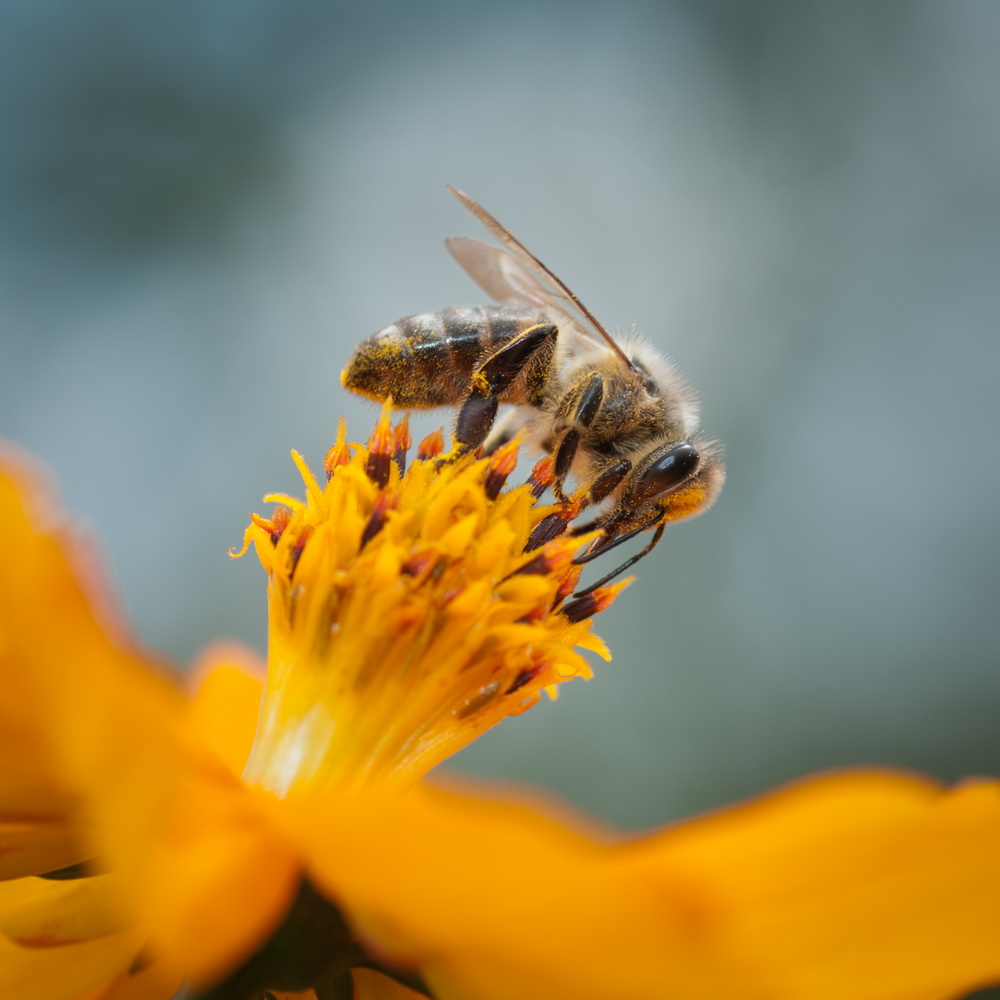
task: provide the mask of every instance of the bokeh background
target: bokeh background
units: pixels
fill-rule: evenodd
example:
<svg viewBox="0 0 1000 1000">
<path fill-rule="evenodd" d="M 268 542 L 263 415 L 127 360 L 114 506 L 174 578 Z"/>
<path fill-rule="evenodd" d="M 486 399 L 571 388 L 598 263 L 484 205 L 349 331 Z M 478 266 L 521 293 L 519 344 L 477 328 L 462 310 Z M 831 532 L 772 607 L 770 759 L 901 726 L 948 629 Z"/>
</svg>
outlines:
<svg viewBox="0 0 1000 1000">
<path fill-rule="evenodd" d="M 356 436 L 366 436 L 375 409 L 342 391 L 337 376 L 355 343 L 402 315 L 483 299 L 441 247 L 446 234 L 483 234 L 443 189 L 450 182 L 470 191 L 565 278 L 610 328 L 641 328 L 678 361 L 701 391 L 705 425 L 728 445 L 729 484 L 710 515 L 670 530 L 659 552 L 638 567 L 638 584 L 599 625 L 617 656 L 596 678 L 490 733 L 455 762 L 466 770 L 541 784 L 626 827 L 644 827 L 726 802 L 815 769 L 878 761 L 951 777 L 1000 769 L 1000 560 L 997 387 L 1000 370 L 1000 3 L 968 1 L 647 0 L 535 3 L 183 0 L 157 5 L 115 0 L 4 0 L 0 16 L 0 432 L 36 452 L 56 470 L 70 505 L 101 535 L 128 611 L 143 641 L 182 662 L 221 633 L 264 647 L 264 578 L 253 557 L 234 564 L 226 556 L 265 491 L 299 489 L 289 447 L 319 463 L 343 412 Z"/>
</svg>

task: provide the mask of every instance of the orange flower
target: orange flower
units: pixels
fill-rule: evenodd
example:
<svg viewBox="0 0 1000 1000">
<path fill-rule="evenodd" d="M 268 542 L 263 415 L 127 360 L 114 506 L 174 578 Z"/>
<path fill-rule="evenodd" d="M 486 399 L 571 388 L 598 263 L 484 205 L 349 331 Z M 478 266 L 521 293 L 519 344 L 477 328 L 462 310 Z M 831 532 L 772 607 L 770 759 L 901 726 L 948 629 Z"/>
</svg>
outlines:
<svg viewBox="0 0 1000 1000">
<path fill-rule="evenodd" d="M 551 997 L 770 1000 L 945 1000 L 1000 979 L 1000 788 L 986 781 L 949 791 L 916 776 L 873 770 L 817 777 L 749 803 L 643 837 L 625 838 L 523 793 L 433 787 L 417 780 L 435 763 L 556 683 L 589 672 L 573 646 L 596 645 L 586 616 L 615 594 L 611 589 L 584 604 L 566 603 L 577 579 L 571 556 L 588 540 L 553 532 L 564 512 L 535 505 L 530 485 L 501 490 L 513 454 L 443 463 L 428 454 L 402 475 L 402 431 L 393 436 L 385 418 L 366 449 L 339 441 L 329 455 L 326 487 L 306 475 L 306 501 L 283 498 L 283 513 L 254 520 L 248 534 L 270 576 L 271 637 L 265 699 L 254 654 L 232 645 L 209 650 L 195 671 L 196 695 L 188 698 L 131 642 L 98 586 L 93 559 L 72 539 L 35 473 L 19 460 L 0 461 L 0 516 L 6 545 L 0 578 L 0 939 L 0 993 L 42 1000 L 166 1000 L 185 981 L 214 998 L 357 996 L 383 1000 L 431 994 L 444 1000 Z"/>
</svg>

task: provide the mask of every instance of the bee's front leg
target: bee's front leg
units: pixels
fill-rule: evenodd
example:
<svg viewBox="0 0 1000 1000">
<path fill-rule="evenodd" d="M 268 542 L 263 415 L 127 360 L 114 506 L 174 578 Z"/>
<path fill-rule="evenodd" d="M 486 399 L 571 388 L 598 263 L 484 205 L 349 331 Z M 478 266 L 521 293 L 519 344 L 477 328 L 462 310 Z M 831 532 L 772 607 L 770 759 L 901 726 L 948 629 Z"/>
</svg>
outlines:
<svg viewBox="0 0 1000 1000">
<path fill-rule="evenodd" d="M 557 429 L 568 427 L 555 452 L 553 490 L 558 500 L 566 500 L 563 484 L 570 470 L 583 434 L 590 426 L 596 417 L 604 398 L 604 379 L 598 371 L 591 371 L 572 386 L 560 404 L 557 420 Z"/>
<path fill-rule="evenodd" d="M 472 375 L 470 393 L 459 411 L 454 435 L 459 452 L 477 449 L 486 439 L 494 423 L 500 397 L 531 362 L 544 367 L 549 366 L 558 329 L 555 325 L 537 324 L 525 330 L 487 358 Z"/>
</svg>

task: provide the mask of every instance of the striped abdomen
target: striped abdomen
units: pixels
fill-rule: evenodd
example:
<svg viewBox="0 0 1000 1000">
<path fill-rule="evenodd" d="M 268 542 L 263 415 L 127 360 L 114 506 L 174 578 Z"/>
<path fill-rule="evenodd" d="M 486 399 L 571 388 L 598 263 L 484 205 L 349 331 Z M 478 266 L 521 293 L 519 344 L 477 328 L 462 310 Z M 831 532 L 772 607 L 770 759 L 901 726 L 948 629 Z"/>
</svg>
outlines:
<svg viewBox="0 0 1000 1000">
<path fill-rule="evenodd" d="M 544 320 L 538 312 L 517 307 L 484 305 L 470 308 L 453 307 L 434 313 L 426 313 L 404 318 L 376 333 L 359 345 L 341 376 L 342 384 L 351 391 L 381 401 L 391 395 L 395 404 L 402 408 L 429 408 L 460 403 L 469 395 L 472 374 L 483 360 L 522 331 Z"/>
</svg>

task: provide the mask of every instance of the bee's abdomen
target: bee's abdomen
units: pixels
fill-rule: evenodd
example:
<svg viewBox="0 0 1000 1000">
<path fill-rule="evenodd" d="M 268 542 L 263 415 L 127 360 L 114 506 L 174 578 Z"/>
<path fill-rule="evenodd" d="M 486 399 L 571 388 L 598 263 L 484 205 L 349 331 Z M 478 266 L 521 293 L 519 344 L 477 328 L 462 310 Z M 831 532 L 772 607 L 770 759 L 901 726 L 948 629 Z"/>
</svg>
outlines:
<svg viewBox="0 0 1000 1000">
<path fill-rule="evenodd" d="M 342 384 L 351 391 L 381 401 L 391 395 L 395 404 L 402 408 L 429 408 L 459 403 L 469 395 L 471 376 L 483 359 L 527 327 L 539 321 L 538 314 L 530 310 L 501 306 L 481 306 L 469 308 L 456 307 L 404 318 L 376 333 L 359 345 L 341 376 Z"/>
</svg>

